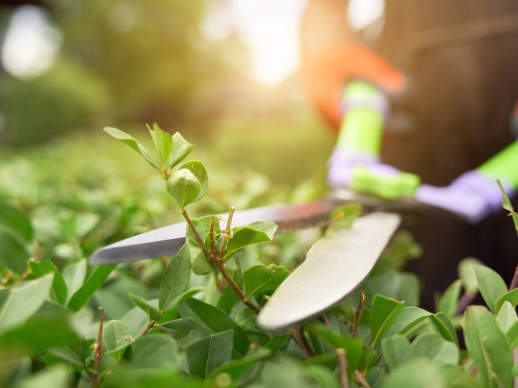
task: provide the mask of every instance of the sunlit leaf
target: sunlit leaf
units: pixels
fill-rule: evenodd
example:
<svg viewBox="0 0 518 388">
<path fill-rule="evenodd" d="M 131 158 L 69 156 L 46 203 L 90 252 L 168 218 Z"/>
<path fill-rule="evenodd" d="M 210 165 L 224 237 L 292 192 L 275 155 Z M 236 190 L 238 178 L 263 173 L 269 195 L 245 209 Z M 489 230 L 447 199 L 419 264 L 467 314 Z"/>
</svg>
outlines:
<svg viewBox="0 0 518 388">
<path fill-rule="evenodd" d="M 68 368 L 64 365 L 59 364 L 39 371 L 33 375 L 26 378 L 17 385 L 18 388 L 38 388 L 45 387 L 62 388 L 66 388 L 70 386 L 70 381 L 72 380 L 72 376 Z"/>
<path fill-rule="evenodd" d="M 226 256 L 230 255 L 234 252 L 243 247 L 249 245 L 272 240 L 274 234 L 278 226 L 274 222 L 257 221 L 243 227 L 239 227 L 232 229 L 232 237 L 229 239 L 226 250 Z"/>
<path fill-rule="evenodd" d="M 268 266 L 261 265 L 255 266 L 247 270 L 243 275 L 244 291 L 248 298 L 266 294 L 270 294 L 277 289 L 278 286 L 289 276 L 290 272 L 283 267 L 280 267 L 272 264 Z"/>
<path fill-rule="evenodd" d="M 496 304 L 495 308 L 495 312 L 499 312 L 501 308 L 505 302 L 509 302 L 512 306 L 513 308 L 517 306 L 518 304 L 518 288 L 516 288 L 502 295 Z"/>
<path fill-rule="evenodd" d="M 199 200 L 205 196 L 208 188 L 208 175 L 204 166 L 200 161 L 189 161 L 178 168 L 171 176 L 167 183 L 167 189 L 172 196 L 176 199 L 180 207 L 183 208 L 190 204 Z"/>
<path fill-rule="evenodd" d="M 151 166 L 155 168 L 159 171 L 161 171 L 160 167 L 158 166 L 149 153 L 139 142 L 130 135 L 118 129 L 110 127 L 105 127 L 103 130 L 111 136 L 123 142 L 133 149 L 143 157 Z"/>
<path fill-rule="evenodd" d="M 153 140 L 154 146 L 157 151 L 162 168 L 166 168 L 168 158 L 169 158 L 171 151 L 173 140 L 172 136 L 168 133 L 164 131 L 155 123 L 152 128 L 148 126 L 147 127 Z"/>
<path fill-rule="evenodd" d="M 511 302 L 505 301 L 502 305 L 498 312 L 496 319 L 498 325 L 504 334 L 517 322 L 518 322 L 518 318 L 516 313 L 515 306 L 511 305 Z"/>
<path fill-rule="evenodd" d="M 400 334 L 405 334 L 407 333 L 419 324 L 432 315 L 431 313 L 425 310 L 418 307 L 413 306 L 409 306 L 404 309 L 394 322 L 386 334 L 388 336 L 399 333 Z"/>
<path fill-rule="evenodd" d="M 177 132 L 172 136 L 173 142 L 171 150 L 170 155 L 167 161 L 167 165 L 168 169 L 172 168 L 182 161 L 190 153 L 194 146 L 184 139 L 180 133 Z"/>
<path fill-rule="evenodd" d="M 87 260 L 83 259 L 75 263 L 73 263 L 65 267 L 63 271 L 63 277 L 66 283 L 67 287 L 67 302 L 71 298 L 74 293 L 82 286 L 86 276 L 87 270 Z"/>
</svg>

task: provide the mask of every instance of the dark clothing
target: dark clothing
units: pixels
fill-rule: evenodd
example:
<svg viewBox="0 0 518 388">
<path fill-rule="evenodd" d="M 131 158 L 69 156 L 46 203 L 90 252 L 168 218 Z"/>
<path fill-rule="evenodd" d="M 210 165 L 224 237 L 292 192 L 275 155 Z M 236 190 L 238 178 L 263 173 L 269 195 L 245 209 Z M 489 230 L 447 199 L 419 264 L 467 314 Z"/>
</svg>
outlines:
<svg viewBox="0 0 518 388">
<path fill-rule="evenodd" d="M 388 133 L 382 156 L 383 161 L 406 171 L 418 174 L 425 183 L 444 186 L 464 172 L 474 169 L 515 140 L 509 124 L 511 112 L 518 95 L 518 0 L 437 0 L 433 1 L 389 0 L 386 6 L 385 27 L 378 50 L 393 64 L 408 74 L 412 82 L 412 94 L 404 108 L 414 120 L 412 129 L 405 133 Z M 423 280 L 423 306 L 432 308 L 433 292 L 442 291 L 457 277 L 457 264 L 463 257 L 474 256 L 501 273 L 508 283 L 512 277 L 518 260 L 518 239 L 511 220 L 502 212 L 485 220 L 478 226 L 467 225 L 456 220 L 433 215 L 408 219 L 407 224 L 424 248 L 424 257 L 410 264 L 408 269 L 417 273 Z M 518 208 L 516 197 L 513 204 Z"/>
</svg>

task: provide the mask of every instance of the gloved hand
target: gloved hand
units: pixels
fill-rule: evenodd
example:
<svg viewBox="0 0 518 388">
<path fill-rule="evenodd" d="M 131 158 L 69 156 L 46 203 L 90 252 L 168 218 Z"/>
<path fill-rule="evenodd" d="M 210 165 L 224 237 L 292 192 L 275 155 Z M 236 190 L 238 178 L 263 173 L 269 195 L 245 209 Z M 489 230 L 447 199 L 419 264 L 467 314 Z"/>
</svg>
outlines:
<svg viewBox="0 0 518 388">
<path fill-rule="evenodd" d="M 342 89 L 346 81 L 355 78 L 364 79 L 377 86 L 392 92 L 399 92 L 403 90 L 406 82 L 402 73 L 390 65 L 380 56 L 358 42 L 348 41 L 325 45 L 308 49 L 303 54 L 301 72 L 305 89 L 311 101 L 320 111 L 324 117 L 334 128 L 338 129 L 342 121 L 341 100 Z"/>
<path fill-rule="evenodd" d="M 417 201 L 446 209 L 462 216 L 468 221 L 472 223 L 477 223 L 491 213 L 498 211 L 502 208 L 502 195 L 495 178 L 477 170 L 472 170 L 463 174 L 453 181 L 449 186 L 443 187 L 437 187 L 425 184 L 421 185 L 417 190 L 415 196 Z M 501 181 L 504 189 L 508 196 L 512 196 L 514 191 L 508 183 Z"/>
</svg>

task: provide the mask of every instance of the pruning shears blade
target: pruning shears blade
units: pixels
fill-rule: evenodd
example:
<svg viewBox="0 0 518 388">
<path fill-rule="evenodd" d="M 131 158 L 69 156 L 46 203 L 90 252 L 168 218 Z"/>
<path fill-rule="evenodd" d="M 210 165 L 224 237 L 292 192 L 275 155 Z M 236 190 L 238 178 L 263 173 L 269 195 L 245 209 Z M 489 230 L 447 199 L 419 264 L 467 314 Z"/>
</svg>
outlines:
<svg viewBox="0 0 518 388">
<path fill-rule="evenodd" d="M 330 228 L 323 237 L 316 242 L 307 253 L 306 259 L 277 289 L 261 311 L 258 317 L 258 325 L 264 329 L 275 332 L 281 331 L 305 320 L 318 315 L 337 304 L 344 298 L 353 292 L 368 276 L 391 237 L 398 227 L 401 221 L 401 216 L 394 213 L 376 212 L 357 218 L 351 228 L 347 229 Z"/>
<path fill-rule="evenodd" d="M 172 255 L 176 254 L 185 242 L 187 223 L 182 222 L 153 230 L 112 244 L 97 250 L 92 256 L 90 262 L 95 265 L 129 262 Z M 278 232 L 301 229 L 311 227 L 328 220 L 330 214 L 337 204 L 329 199 L 301 204 L 270 206 L 236 212 L 232 219 L 232 227 L 243 226 L 255 221 L 272 221 L 278 225 Z M 221 224 L 225 225 L 229 214 L 223 214 Z"/>
</svg>

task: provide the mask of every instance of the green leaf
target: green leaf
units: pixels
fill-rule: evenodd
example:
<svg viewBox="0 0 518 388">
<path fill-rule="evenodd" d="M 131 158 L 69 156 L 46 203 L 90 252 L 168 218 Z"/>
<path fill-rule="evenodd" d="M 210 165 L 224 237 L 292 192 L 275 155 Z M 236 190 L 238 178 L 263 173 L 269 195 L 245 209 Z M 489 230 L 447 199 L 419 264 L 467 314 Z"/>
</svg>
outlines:
<svg viewBox="0 0 518 388">
<path fill-rule="evenodd" d="M 502 204 L 503 208 L 507 210 L 512 217 L 517 233 L 518 235 L 518 213 L 515 212 L 511 203 L 511 202 L 505 192 L 499 179 L 497 182 L 499 186 L 502 193 Z"/>
<path fill-rule="evenodd" d="M 348 367 L 353 371 L 358 368 L 361 360 L 363 343 L 360 339 L 351 338 L 330 329 L 324 326 L 320 325 L 307 324 L 303 328 L 309 332 L 317 335 L 327 342 L 335 349 L 341 348 L 345 350 L 347 363 Z"/>
<path fill-rule="evenodd" d="M 158 166 L 149 153 L 138 141 L 128 134 L 118 129 L 110 127 L 105 127 L 103 130 L 111 136 L 123 142 L 142 156 L 151 166 L 155 168 L 159 171 L 161 171 L 160 167 Z"/>
<path fill-rule="evenodd" d="M 144 336 L 140 337 L 131 344 L 129 362 L 136 368 L 173 368 L 177 367 L 178 361 L 178 346 L 173 338 L 163 333 L 149 333 Z"/>
<path fill-rule="evenodd" d="M 210 373 L 209 377 L 214 378 L 223 373 L 227 374 L 234 380 L 236 380 L 249 370 L 253 365 L 260 361 L 264 360 L 268 358 L 272 355 L 272 351 L 270 349 L 260 348 L 255 351 L 251 354 L 241 359 L 234 360 L 223 364 L 214 370 Z"/>
<path fill-rule="evenodd" d="M 128 326 L 123 322 L 119 320 L 111 320 L 104 325 L 102 337 L 103 346 L 104 346 L 106 354 L 110 355 L 116 358 L 120 358 L 127 347 L 131 345 L 134 339 Z"/>
<path fill-rule="evenodd" d="M 153 126 L 153 130 L 151 127 L 147 126 L 158 154 L 160 163 L 162 168 L 167 168 L 167 161 L 170 155 L 172 147 L 173 141 L 172 136 L 168 133 L 164 131 L 155 123 Z"/>
<path fill-rule="evenodd" d="M 187 350 L 187 358 L 190 374 L 206 379 L 212 372 L 222 365 L 229 362 L 232 358 L 234 335 L 232 329 L 209 336 L 191 345 Z"/>
<path fill-rule="evenodd" d="M 27 260 L 30 256 L 26 246 L 26 242 L 17 234 L 11 232 L 3 228 L 0 228 L 0 264 L 13 271 L 20 274 L 26 271 L 27 265 Z"/>
<path fill-rule="evenodd" d="M 87 270 L 87 261 L 88 260 L 84 259 L 69 265 L 64 268 L 63 273 L 63 277 L 66 283 L 67 287 L 67 303 L 72 296 L 83 284 L 86 276 Z"/>
<path fill-rule="evenodd" d="M 484 300 L 489 308 L 493 313 L 497 313 L 497 304 L 499 300 L 508 290 L 504 281 L 498 273 L 488 267 L 480 265 L 475 265 L 474 268 L 480 291 Z"/>
<path fill-rule="evenodd" d="M 148 314 L 150 320 L 157 319 L 161 317 L 161 313 L 156 306 L 151 303 L 151 302 L 140 296 L 132 293 L 129 294 L 134 303 L 141 309 Z"/>
<path fill-rule="evenodd" d="M 410 306 L 405 308 L 397 318 L 391 327 L 386 334 L 388 336 L 398 333 L 403 335 L 407 333 L 419 324 L 432 315 L 431 313 L 425 310 L 418 307 Z"/>
<path fill-rule="evenodd" d="M 435 333 L 422 333 L 412 342 L 411 349 L 414 357 L 423 357 L 429 359 L 431 363 L 438 364 L 451 364 L 455 365 L 458 364 L 459 358 L 459 348 L 452 342 L 444 340 L 441 336 Z"/>
<path fill-rule="evenodd" d="M 63 277 L 55 265 L 49 260 L 40 262 L 29 261 L 31 271 L 35 276 L 40 277 L 50 273 L 54 274 L 52 286 L 56 299 L 59 303 L 63 305 L 66 303 L 67 295 L 67 285 Z"/>
<path fill-rule="evenodd" d="M 262 296 L 260 295 L 270 294 L 277 289 L 280 284 L 289 276 L 290 272 L 283 267 L 277 266 L 273 264 L 267 265 L 269 266 L 261 265 L 255 266 L 247 270 L 243 275 L 244 291 L 248 298 L 254 296 Z"/>
<path fill-rule="evenodd" d="M 179 305 L 180 311 L 182 318 L 190 317 L 196 319 L 201 322 L 214 333 L 220 333 L 225 331 L 232 330 L 234 337 L 233 343 L 234 349 L 233 358 L 239 358 L 244 357 L 248 349 L 249 342 L 246 336 L 239 326 L 226 314 L 222 311 L 211 305 L 195 299 L 190 299 Z"/>
<path fill-rule="evenodd" d="M 371 328 L 372 346 L 374 346 L 379 339 L 388 331 L 390 327 L 405 308 L 405 303 L 379 295 L 377 295 L 373 298 L 371 310 L 371 320 L 370 322 Z"/>
<path fill-rule="evenodd" d="M 257 221 L 243 227 L 232 228 L 232 235 L 227 244 L 225 257 L 227 257 L 239 249 L 245 246 L 267 241 L 271 241 L 278 226 L 274 222 Z"/>
<path fill-rule="evenodd" d="M 518 322 L 514 322 L 505 332 L 505 336 L 511 349 L 515 349 L 518 345 Z"/>
<path fill-rule="evenodd" d="M 405 336 L 398 334 L 392 336 L 383 338 L 381 342 L 381 346 L 385 362 L 386 362 L 390 370 L 394 369 L 398 366 L 401 365 L 412 358 L 411 350 L 411 346 L 409 340 Z"/>
<path fill-rule="evenodd" d="M 196 201 L 201 191 L 201 184 L 194 174 L 190 171 L 186 169 L 182 169 L 175 171 L 167 182 L 167 191 L 176 199 L 178 206 L 182 209 L 188 205 Z"/>
<path fill-rule="evenodd" d="M 433 388 L 470 387 L 477 387 L 476 382 L 461 367 L 448 364 L 438 365 L 430 363 L 428 360 L 421 358 L 415 358 L 404 364 L 401 365 L 390 373 L 383 383 L 383 388 L 424 388 L 422 387 Z"/>
<path fill-rule="evenodd" d="M 196 246 L 190 246 L 191 264 L 193 273 L 199 276 L 205 275 L 214 271 L 215 271 L 215 266 L 209 261 L 205 252 L 200 248 Z"/>
<path fill-rule="evenodd" d="M 457 308 L 458 303 L 460 295 L 462 284 L 461 280 L 457 280 L 449 286 L 439 300 L 437 307 L 437 311 L 444 313 L 447 317 L 451 319 L 454 315 Z"/>
<path fill-rule="evenodd" d="M 406 306 L 418 306 L 419 302 L 419 281 L 414 274 L 391 270 L 374 276 L 369 277 L 363 287 L 366 293 L 366 299 L 367 303 L 374 295 L 379 294 L 389 298 L 404 301 Z"/>
<path fill-rule="evenodd" d="M 33 238 L 34 232 L 30 219 L 25 212 L 16 207 L 9 204 L 5 202 L 0 202 L 0 226 L 22 237 L 26 242 L 30 242 Z"/>
<path fill-rule="evenodd" d="M 472 295 L 476 295 L 479 289 L 479 287 L 475 271 L 475 265 L 483 265 L 479 260 L 472 258 L 466 258 L 460 262 L 458 268 L 458 272 L 460 280 L 461 280 L 466 291 Z"/>
<path fill-rule="evenodd" d="M 73 294 L 68 303 L 68 308 L 72 311 L 78 312 L 90 299 L 93 295 L 102 285 L 108 277 L 113 270 L 117 267 L 117 264 L 112 264 L 110 265 L 104 265 L 96 267 L 92 273 L 80 288 Z"/>
<path fill-rule="evenodd" d="M 69 314 L 58 313 L 50 315 L 36 316 L 31 317 L 20 326 L 13 327 L 8 331 L 3 332 L 0 336 L 0 364 L 5 365 L 5 362 L 13 362 L 13 356 L 31 355 L 36 356 L 51 348 L 69 345 L 76 343 L 79 339 L 78 335 L 73 327 Z"/>
<path fill-rule="evenodd" d="M 286 343 L 291 337 L 290 334 L 284 334 L 273 338 L 269 341 L 266 343 L 265 348 L 269 349 L 273 352 L 272 353 L 270 357 L 272 359 L 276 357 L 278 353 L 279 353 Z"/>
<path fill-rule="evenodd" d="M 432 321 L 444 339 L 453 342 L 458 346 L 458 338 L 454 327 L 450 320 L 442 313 L 431 314 Z"/>
<path fill-rule="evenodd" d="M 493 315 L 484 307 L 479 306 L 468 307 L 464 315 L 464 335 L 467 348 L 477 367 L 477 374 L 476 378 L 483 387 L 492 387 L 497 386 L 508 387 L 512 386 L 512 380 L 513 376 L 511 371 L 513 360 L 512 352 L 504 335 L 500 330 Z"/>
<path fill-rule="evenodd" d="M 502 305 L 502 307 L 498 310 L 498 314 L 496 318 L 497 323 L 504 334 L 509 330 L 517 321 L 518 323 L 518 318 L 514 307 L 510 302 L 505 301 Z"/>
<path fill-rule="evenodd" d="M 19 384 L 17 384 L 17 388 L 38 388 L 45 387 L 62 388 L 66 388 L 70 386 L 71 376 L 70 372 L 66 366 L 58 364 L 46 369 L 40 371 L 26 378 Z"/>
<path fill-rule="evenodd" d="M 177 340 L 181 349 L 185 349 L 194 343 L 213 334 L 214 332 L 202 322 L 194 318 L 188 317 L 166 322 L 160 325 L 160 328 Z"/>
<path fill-rule="evenodd" d="M 357 217 L 361 214 L 362 208 L 362 204 L 351 203 L 347 203 L 335 209 L 331 214 L 331 224 L 333 227 L 346 228 L 350 228 Z"/>
<path fill-rule="evenodd" d="M 159 299 L 159 308 L 162 312 L 175 306 L 178 297 L 188 288 L 191 274 L 191 267 L 190 248 L 188 244 L 184 244 L 180 250 L 170 261 L 166 269 L 165 275 L 162 279 L 160 286 Z"/>
<path fill-rule="evenodd" d="M 176 132 L 172 137 L 173 141 L 172 148 L 169 157 L 167 161 L 167 168 L 171 169 L 183 160 L 190 153 L 194 146 L 184 139 L 180 133 Z"/>
<path fill-rule="evenodd" d="M 501 308 L 505 302 L 509 302 L 513 307 L 513 308 L 517 306 L 518 304 L 518 288 L 516 288 L 512 290 L 508 292 L 507 292 L 501 297 L 500 298 L 496 304 L 495 310 L 496 312 L 500 311 Z"/>
<path fill-rule="evenodd" d="M 47 274 L 35 280 L 22 282 L 15 287 L 8 290 L 1 290 L 0 301 L 4 301 L 0 308 L 0 333 L 4 332 L 10 329 L 22 324 L 35 313 L 49 296 L 54 274 Z"/>
</svg>

